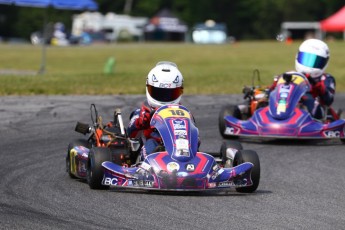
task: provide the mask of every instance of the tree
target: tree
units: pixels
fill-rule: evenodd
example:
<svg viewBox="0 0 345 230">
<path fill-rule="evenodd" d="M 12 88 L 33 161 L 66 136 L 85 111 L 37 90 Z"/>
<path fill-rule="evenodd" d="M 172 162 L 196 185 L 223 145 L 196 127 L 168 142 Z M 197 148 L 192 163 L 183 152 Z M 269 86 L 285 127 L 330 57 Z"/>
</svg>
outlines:
<svg viewBox="0 0 345 230">
<path fill-rule="evenodd" d="M 99 11 L 104 14 L 108 12 L 113 12 L 119 14 L 124 14 L 126 3 L 131 3 L 130 15 L 137 16 L 151 17 L 162 8 L 170 8 L 174 14 L 181 18 L 190 28 L 196 23 L 203 22 L 208 19 L 212 19 L 218 22 L 223 22 L 227 24 L 229 34 L 239 39 L 273 39 L 280 29 L 280 24 L 284 21 L 319 21 L 329 16 L 341 8 L 344 4 L 343 0 L 259 0 L 200 0 L 196 1 L 176 0 L 118 0 L 114 1 L 104 0 L 96 0 L 99 5 Z M 44 16 L 44 10 L 40 9 L 29 8 L 0 5 L 0 36 L 5 37 L 13 36 L 20 37 L 29 38 L 31 32 L 42 29 L 42 20 Z M 80 12 L 60 11 L 49 9 L 49 20 L 53 22 L 59 21 L 64 22 L 67 28 L 72 27 L 72 15 Z"/>
</svg>

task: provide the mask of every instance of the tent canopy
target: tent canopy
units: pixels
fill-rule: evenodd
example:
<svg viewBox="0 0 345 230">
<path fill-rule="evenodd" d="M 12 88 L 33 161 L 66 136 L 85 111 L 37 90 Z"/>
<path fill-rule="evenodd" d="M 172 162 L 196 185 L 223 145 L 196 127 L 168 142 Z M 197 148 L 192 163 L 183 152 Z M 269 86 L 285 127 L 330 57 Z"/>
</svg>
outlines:
<svg viewBox="0 0 345 230">
<path fill-rule="evenodd" d="M 329 17 L 321 21 L 320 24 L 321 30 L 327 32 L 341 32 L 345 31 L 345 6 L 338 11 Z"/>
<path fill-rule="evenodd" d="M 97 10 L 98 7 L 96 3 L 92 0 L 0 0 L 0 4 L 12 4 L 17 6 L 32 7 L 44 8 L 51 7 L 58 9 L 77 10 L 82 10 L 86 9 L 93 10 Z"/>
</svg>

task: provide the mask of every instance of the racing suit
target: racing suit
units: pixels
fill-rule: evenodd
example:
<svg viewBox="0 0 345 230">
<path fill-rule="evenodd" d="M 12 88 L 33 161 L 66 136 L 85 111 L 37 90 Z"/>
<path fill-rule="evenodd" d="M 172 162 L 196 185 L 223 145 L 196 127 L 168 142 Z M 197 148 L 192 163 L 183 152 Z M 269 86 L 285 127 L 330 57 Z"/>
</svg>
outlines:
<svg viewBox="0 0 345 230">
<path fill-rule="evenodd" d="M 151 107 L 146 100 L 142 103 L 141 107 L 133 111 L 130 117 L 130 121 L 127 129 L 128 137 L 135 138 L 139 136 L 143 137 L 144 145 L 142 148 L 140 153 L 141 157 L 141 162 L 148 155 L 152 153 L 156 148 L 156 147 L 160 145 L 162 141 L 158 131 L 150 127 L 150 123 L 152 116 L 156 109 Z"/>
<path fill-rule="evenodd" d="M 316 78 L 312 78 L 311 76 L 305 75 L 308 79 L 311 86 L 311 90 L 304 95 L 301 100 L 302 104 L 307 107 L 310 114 L 316 119 L 322 119 L 324 116 L 324 110 L 323 106 L 331 106 L 334 100 L 335 92 L 335 88 L 336 84 L 335 79 L 331 74 L 325 73 L 320 76 Z M 279 78 L 282 77 L 282 74 L 275 77 L 273 84 L 269 88 L 270 91 L 274 90 L 277 84 Z"/>
</svg>

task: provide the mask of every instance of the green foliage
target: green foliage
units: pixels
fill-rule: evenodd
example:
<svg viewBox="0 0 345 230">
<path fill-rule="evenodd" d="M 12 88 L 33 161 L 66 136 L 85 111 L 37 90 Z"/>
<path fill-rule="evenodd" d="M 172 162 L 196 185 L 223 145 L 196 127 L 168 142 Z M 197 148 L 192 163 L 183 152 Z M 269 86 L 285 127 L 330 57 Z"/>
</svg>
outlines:
<svg viewBox="0 0 345 230">
<path fill-rule="evenodd" d="M 312 0 L 230 0 L 200 0 L 196 1 L 178 0 L 118 0 L 114 1 L 104 0 L 95 0 L 99 5 L 99 11 L 102 13 L 112 12 L 123 15 L 126 2 L 132 1 L 130 15 L 139 16 L 151 17 L 163 8 L 170 8 L 174 14 L 178 16 L 191 27 L 196 23 L 203 22 L 208 19 L 212 19 L 218 22 L 223 22 L 227 24 L 229 31 L 229 35 L 234 36 L 238 39 L 272 39 L 280 29 L 280 24 L 284 21 L 319 21 L 329 16 L 344 6 L 344 0 L 322 0 L 318 1 Z M 28 39 L 31 33 L 38 30 L 41 30 L 44 17 L 47 10 L 27 7 L 19 7 L 4 5 L 0 5 L 0 37 L 20 37 Z M 55 22 L 60 21 L 65 23 L 67 29 L 71 29 L 73 15 L 81 12 L 75 11 L 48 9 L 48 22 Z"/>
<path fill-rule="evenodd" d="M 259 69 L 263 85 L 270 85 L 274 75 L 293 69 L 295 56 L 300 40 L 290 45 L 276 41 L 252 42 L 238 42 L 233 44 L 215 45 L 201 45 L 182 43 L 144 43 L 140 44 L 134 43 L 107 45 L 101 45 L 66 47 L 47 47 L 47 66 L 45 75 L 0 75 L 0 95 L 31 95 L 40 94 L 47 95 L 52 94 L 65 95 L 69 94 L 90 95 L 115 94 L 144 94 L 146 77 L 151 68 L 159 61 L 167 60 L 175 62 L 179 67 L 184 77 L 185 94 L 226 94 L 241 93 L 243 85 L 252 85 L 252 76 L 254 69 Z M 2 70 L 35 71 L 39 69 L 41 57 L 41 47 L 26 45 L 0 45 L 0 52 L 7 55 L 0 55 L 0 74 Z M 343 54 L 345 50 L 343 42 L 329 42 L 331 57 L 328 71 L 334 75 L 337 81 L 337 92 L 345 92 L 345 71 L 343 67 Z M 114 74 L 104 74 L 103 69 L 105 64 L 110 57 L 115 57 Z"/>
</svg>

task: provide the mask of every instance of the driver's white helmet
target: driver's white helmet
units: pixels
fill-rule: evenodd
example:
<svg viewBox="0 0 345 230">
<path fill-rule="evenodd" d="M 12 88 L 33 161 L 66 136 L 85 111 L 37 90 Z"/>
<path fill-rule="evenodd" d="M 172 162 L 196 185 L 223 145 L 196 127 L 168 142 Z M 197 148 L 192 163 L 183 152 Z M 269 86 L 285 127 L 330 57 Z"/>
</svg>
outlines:
<svg viewBox="0 0 345 230">
<path fill-rule="evenodd" d="M 170 104 L 178 104 L 180 100 L 183 93 L 183 77 L 181 73 L 178 69 L 176 64 L 171 62 L 166 61 L 162 61 L 157 63 L 155 67 L 149 72 L 146 83 L 146 95 L 148 102 L 151 107 L 157 108 L 163 105 Z"/>
<path fill-rule="evenodd" d="M 297 71 L 314 78 L 321 76 L 324 72 L 327 66 L 329 58 L 329 49 L 326 43 L 320 40 L 316 39 L 308 39 L 301 44 L 297 53 L 295 63 L 295 67 Z"/>
</svg>

